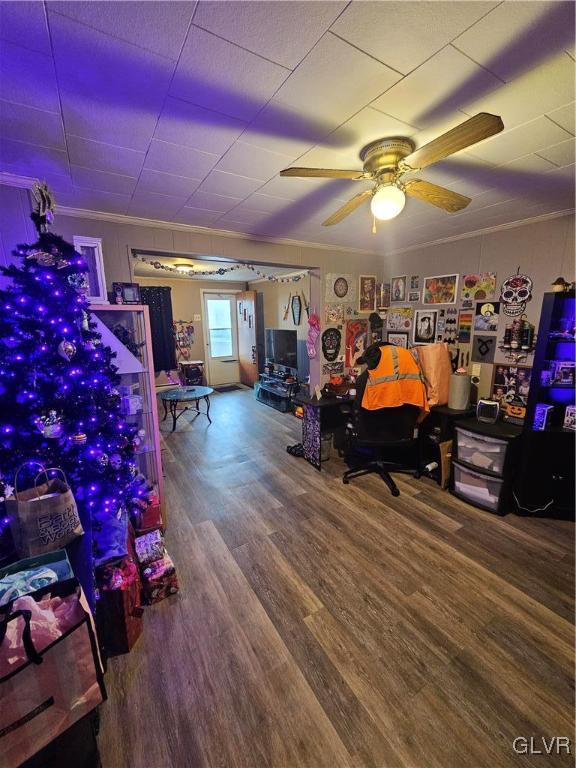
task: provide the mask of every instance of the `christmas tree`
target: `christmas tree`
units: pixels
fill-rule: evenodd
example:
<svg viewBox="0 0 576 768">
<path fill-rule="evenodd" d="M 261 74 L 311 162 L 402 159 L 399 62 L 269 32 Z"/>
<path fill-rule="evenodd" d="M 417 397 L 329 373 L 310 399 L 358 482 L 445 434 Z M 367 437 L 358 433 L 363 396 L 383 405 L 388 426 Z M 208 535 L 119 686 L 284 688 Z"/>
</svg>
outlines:
<svg viewBox="0 0 576 768">
<path fill-rule="evenodd" d="M 120 521 L 148 506 L 150 488 L 134 462 L 138 427 L 125 421 L 121 411 L 120 379 L 113 361 L 115 353 L 102 343 L 88 312 L 89 306 L 83 291 L 86 282 L 87 264 L 73 246 L 47 230 L 52 218 L 52 199 L 45 185 L 35 189 L 38 206 L 33 216 L 38 232 L 38 241 L 30 245 L 20 245 L 14 253 L 15 263 L 0 270 L 9 281 L 8 287 L 0 291 L 0 498 L 8 495 L 17 471 L 28 462 L 38 461 L 46 467 L 59 467 L 64 471 L 75 497 L 82 521 L 90 521 L 96 557 L 102 553 L 100 546 L 112 527 L 117 531 Z"/>
</svg>

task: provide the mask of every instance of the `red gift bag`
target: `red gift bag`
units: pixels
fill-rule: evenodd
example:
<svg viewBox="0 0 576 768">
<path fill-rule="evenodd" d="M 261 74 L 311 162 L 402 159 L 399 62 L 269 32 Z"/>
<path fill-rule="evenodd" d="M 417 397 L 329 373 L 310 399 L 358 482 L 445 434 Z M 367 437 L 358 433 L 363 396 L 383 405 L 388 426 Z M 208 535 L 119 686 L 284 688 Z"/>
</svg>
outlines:
<svg viewBox="0 0 576 768">
<path fill-rule="evenodd" d="M 160 560 L 153 561 L 142 569 L 142 591 L 144 603 L 148 605 L 156 603 L 178 592 L 179 588 L 178 581 L 174 565 L 169 555 L 166 551 L 164 555 Z"/>
<path fill-rule="evenodd" d="M 142 632 L 143 624 L 143 609 L 141 605 L 141 582 L 137 566 L 131 557 L 126 557 L 118 565 L 108 566 L 102 569 L 98 577 L 98 581 L 100 588 L 100 598 L 97 605 L 98 624 L 105 650 L 108 655 L 115 655 L 127 653 L 131 650 Z"/>
<path fill-rule="evenodd" d="M 76 578 L 44 587 L 33 594 L 17 598 L 0 609 L 0 753 L 3 765 L 17 766 L 28 759 L 96 707 L 106 698 L 102 669 L 91 613 Z"/>
</svg>

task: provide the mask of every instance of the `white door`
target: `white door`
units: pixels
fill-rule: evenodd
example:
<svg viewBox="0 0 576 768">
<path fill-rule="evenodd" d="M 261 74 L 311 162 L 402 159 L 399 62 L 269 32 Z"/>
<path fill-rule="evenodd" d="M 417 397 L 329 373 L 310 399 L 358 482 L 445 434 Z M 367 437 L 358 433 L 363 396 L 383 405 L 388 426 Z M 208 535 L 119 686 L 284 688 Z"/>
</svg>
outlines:
<svg viewBox="0 0 576 768">
<path fill-rule="evenodd" d="M 203 325 L 206 360 L 208 364 L 207 379 L 210 386 L 235 383 L 239 382 L 238 334 L 237 329 L 236 306 L 236 294 L 216 293 L 205 292 L 203 301 L 204 319 Z"/>
</svg>

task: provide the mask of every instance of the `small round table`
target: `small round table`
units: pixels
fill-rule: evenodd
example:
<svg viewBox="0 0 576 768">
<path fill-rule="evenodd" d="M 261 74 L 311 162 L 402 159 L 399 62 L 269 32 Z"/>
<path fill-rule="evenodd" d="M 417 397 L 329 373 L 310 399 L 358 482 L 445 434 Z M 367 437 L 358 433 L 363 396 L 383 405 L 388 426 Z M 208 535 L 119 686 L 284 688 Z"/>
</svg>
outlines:
<svg viewBox="0 0 576 768">
<path fill-rule="evenodd" d="M 166 420 L 169 408 L 173 421 L 172 432 L 175 431 L 177 420 L 185 411 L 193 409 L 185 406 L 178 411 L 178 407 L 180 403 L 195 402 L 195 409 L 198 415 L 201 413 L 199 406 L 199 400 L 204 399 L 207 405 L 206 415 L 210 424 L 211 420 L 209 415 L 210 407 L 210 402 L 209 397 L 214 391 L 212 388 L 203 386 L 193 386 L 188 387 L 180 387 L 159 393 L 164 406 L 164 414 L 163 421 Z"/>
</svg>

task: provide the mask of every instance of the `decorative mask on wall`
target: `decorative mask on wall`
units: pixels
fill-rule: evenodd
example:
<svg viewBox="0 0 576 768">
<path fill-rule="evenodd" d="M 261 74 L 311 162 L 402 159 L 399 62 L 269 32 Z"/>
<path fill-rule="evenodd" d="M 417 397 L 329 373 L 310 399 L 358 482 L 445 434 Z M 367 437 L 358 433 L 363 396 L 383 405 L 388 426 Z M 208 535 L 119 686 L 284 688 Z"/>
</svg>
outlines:
<svg viewBox="0 0 576 768">
<path fill-rule="evenodd" d="M 525 311 L 527 302 L 531 300 L 532 296 L 533 282 L 531 278 L 523 274 L 517 274 L 508 278 L 502 283 L 501 292 L 501 300 L 503 307 L 503 311 L 507 316 L 516 317 L 522 315 Z"/>
<path fill-rule="evenodd" d="M 322 335 L 322 350 L 324 358 L 329 362 L 334 362 L 339 355 L 341 344 L 341 331 L 336 328 L 327 328 Z"/>
</svg>

